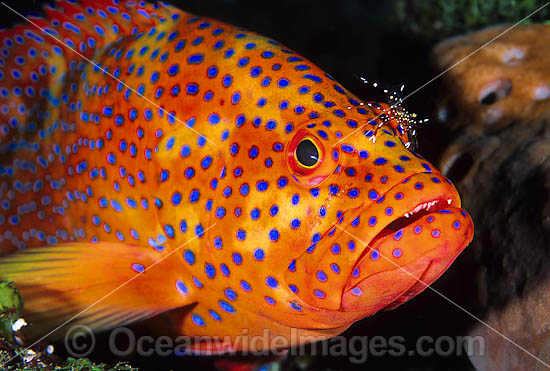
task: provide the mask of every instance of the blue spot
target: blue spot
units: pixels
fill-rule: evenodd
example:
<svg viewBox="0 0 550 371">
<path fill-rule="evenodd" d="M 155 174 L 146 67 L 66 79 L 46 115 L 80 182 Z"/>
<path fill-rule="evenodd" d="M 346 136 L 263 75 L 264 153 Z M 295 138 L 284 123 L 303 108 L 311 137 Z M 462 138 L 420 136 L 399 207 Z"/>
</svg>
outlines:
<svg viewBox="0 0 550 371">
<path fill-rule="evenodd" d="M 250 188 L 248 184 L 246 183 L 245 183 L 240 186 L 240 194 L 243 196 L 247 196 L 249 194 Z"/>
<path fill-rule="evenodd" d="M 266 280 L 266 283 L 269 287 L 274 289 L 278 287 L 278 282 L 274 277 L 270 276 L 268 276 Z"/>
<path fill-rule="evenodd" d="M 227 277 L 230 275 L 230 271 L 228 267 L 226 267 L 228 266 L 222 263 L 220 266 L 220 270 L 221 270 L 223 275 Z"/>
<path fill-rule="evenodd" d="M 285 78 L 281 78 L 278 82 L 278 84 L 279 88 L 283 88 L 288 86 L 290 84 L 289 80 Z"/>
<path fill-rule="evenodd" d="M 274 229 L 272 229 L 271 231 L 270 229 L 269 236 L 271 241 L 277 241 L 279 238 L 279 234 L 278 230 Z"/>
<path fill-rule="evenodd" d="M 133 270 L 138 273 L 141 273 L 145 271 L 145 269 L 143 265 L 139 264 L 132 264 L 132 270 Z"/>
<path fill-rule="evenodd" d="M 255 250 L 254 255 L 254 259 L 258 261 L 262 261 L 264 259 L 265 255 L 264 251 L 260 248 L 259 248 Z"/>
<path fill-rule="evenodd" d="M 224 87 L 228 87 L 231 86 L 232 82 L 233 79 L 231 75 L 225 75 L 222 81 L 222 83 Z"/>
<path fill-rule="evenodd" d="M 264 58 L 268 59 L 273 57 L 275 55 L 270 51 L 265 51 L 261 54 L 262 58 Z"/>
<path fill-rule="evenodd" d="M 214 125 L 219 123 L 220 122 L 220 118 L 218 114 L 216 113 L 211 113 L 208 117 L 209 122 Z"/>
<path fill-rule="evenodd" d="M 296 270 L 296 262 L 297 261 L 293 260 L 288 267 L 288 270 L 292 272 L 295 272 Z"/>
<path fill-rule="evenodd" d="M 326 273 L 320 270 L 319 269 L 316 274 L 317 279 L 322 282 L 326 282 L 327 281 L 327 277 Z"/>
<path fill-rule="evenodd" d="M 188 293 L 188 289 L 187 288 L 183 282 L 179 280 L 176 281 L 176 286 L 179 292 L 183 294 L 187 294 Z"/>
<path fill-rule="evenodd" d="M 232 104 L 237 104 L 240 100 L 240 93 L 236 92 L 234 93 L 233 94 L 231 100 Z"/>
<path fill-rule="evenodd" d="M 268 188 L 268 182 L 264 181 L 259 181 L 257 184 L 257 189 L 259 192 L 263 192 L 267 190 Z"/>
<path fill-rule="evenodd" d="M 195 228 L 195 232 L 196 236 L 200 238 L 200 236 L 201 238 L 204 232 L 203 226 L 200 224 L 198 224 Z"/>
<path fill-rule="evenodd" d="M 219 218 L 223 218 L 226 214 L 226 209 L 222 207 L 218 207 L 216 210 L 216 217 Z"/>
<path fill-rule="evenodd" d="M 171 225 L 167 224 L 164 227 L 164 231 L 168 237 L 173 238 L 175 235 L 174 229 Z"/>
<path fill-rule="evenodd" d="M 350 145 L 346 144 L 343 144 L 341 147 L 342 151 L 348 153 L 352 153 L 354 152 L 354 148 Z"/>
<path fill-rule="evenodd" d="M 200 194 L 199 190 L 195 189 L 193 189 L 190 193 L 189 197 L 190 203 L 195 203 L 199 200 L 200 196 Z"/>
<path fill-rule="evenodd" d="M 195 263 L 195 257 L 192 251 L 190 250 L 186 250 L 184 253 L 184 259 L 185 259 L 187 263 L 191 265 Z"/>
<path fill-rule="evenodd" d="M 193 168 L 187 168 L 184 172 L 184 174 L 187 179 L 191 179 L 194 176 L 195 172 Z"/>
<path fill-rule="evenodd" d="M 210 310 L 209 309 L 209 313 L 212 318 L 217 321 L 221 321 L 221 319 L 220 315 L 215 312 L 216 311 Z"/>
<path fill-rule="evenodd" d="M 274 305 L 276 303 L 274 299 L 268 296 L 266 296 L 264 297 L 267 303 L 271 305 Z"/>
<path fill-rule="evenodd" d="M 357 188 L 353 188 L 348 191 L 348 196 L 351 198 L 357 198 L 359 194 L 359 192 Z"/>
<path fill-rule="evenodd" d="M 233 262 L 237 265 L 243 264 L 242 263 L 242 258 L 241 254 L 237 253 L 233 253 L 232 258 Z"/>
<path fill-rule="evenodd" d="M 193 281 L 196 287 L 200 288 L 204 286 L 203 285 L 196 277 L 193 277 Z"/>
<path fill-rule="evenodd" d="M 204 55 L 202 54 L 193 54 L 188 57 L 188 64 L 199 64 L 203 61 L 204 57 Z"/>
<path fill-rule="evenodd" d="M 189 146 L 185 145 L 183 146 L 182 147 L 180 153 L 181 157 L 185 157 L 189 156 L 189 155 L 191 151 Z"/>
<path fill-rule="evenodd" d="M 235 301 L 237 299 L 237 295 L 235 291 L 230 288 L 228 288 L 224 290 L 225 296 L 231 301 Z"/>
<path fill-rule="evenodd" d="M 192 316 L 192 320 L 197 326 L 204 327 L 205 325 L 205 323 L 202 317 L 196 314 L 193 314 Z"/>
<path fill-rule="evenodd" d="M 250 70 L 250 74 L 252 77 L 256 77 L 260 75 L 262 71 L 261 67 L 254 67 Z"/>
<path fill-rule="evenodd" d="M 206 263 L 205 266 L 205 272 L 208 278 L 212 279 L 215 277 L 216 271 L 213 265 Z"/>
<path fill-rule="evenodd" d="M 245 240 L 246 238 L 246 232 L 244 230 L 240 229 L 239 229 L 236 234 L 237 239 L 241 241 Z"/>
<path fill-rule="evenodd" d="M 402 229 L 400 230 L 399 231 L 395 233 L 394 238 L 396 240 L 400 240 L 402 237 L 404 232 Z"/>
<path fill-rule="evenodd" d="M 221 309 L 229 313 L 234 313 L 235 311 L 233 307 L 228 303 L 226 301 L 220 300 L 219 303 Z"/>
<path fill-rule="evenodd" d="M 188 83 L 186 89 L 187 94 L 192 95 L 196 95 L 198 92 L 199 88 L 198 84 L 194 83 Z"/>
<path fill-rule="evenodd" d="M 270 214 L 271 216 L 275 216 L 278 212 L 278 210 L 279 210 L 277 205 L 273 205 L 270 209 Z"/>
<path fill-rule="evenodd" d="M 249 283 L 243 280 L 240 283 L 241 286 L 243 290 L 248 292 L 249 291 L 251 290 L 251 287 Z"/>
<path fill-rule="evenodd" d="M 324 292 L 318 289 L 315 289 L 314 291 L 314 295 L 319 298 L 322 299 L 326 297 L 324 296 L 326 296 Z"/>
</svg>

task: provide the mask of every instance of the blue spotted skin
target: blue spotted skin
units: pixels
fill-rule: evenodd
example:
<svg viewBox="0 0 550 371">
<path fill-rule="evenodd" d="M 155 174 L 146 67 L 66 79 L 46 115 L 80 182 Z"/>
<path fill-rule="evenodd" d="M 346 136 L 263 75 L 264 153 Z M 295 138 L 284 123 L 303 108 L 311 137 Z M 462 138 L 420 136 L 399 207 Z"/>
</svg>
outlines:
<svg viewBox="0 0 550 371">
<path fill-rule="evenodd" d="M 339 333 L 358 319 L 399 304 L 425 289 L 396 267 L 405 267 L 429 283 L 437 278 L 471 240 L 471 219 L 461 208 L 455 188 L 431 164 L 404 146 L 401 125 L 391 116 L 379 117 L 387 105 L 361 102 L 316 66 L 274 41 L 214 20 L 192 16 L 168 5 L 103 1 L 61 2 L 47 10 L 48 17 L 35 21 L 98 65 L 94 65 L 28 26 L 19 26 L 2 35 L 0 94 L 2 151 L 11 155 L 0 167 L 1 191 L 0 237 L 4 254 L 28 247 L 61 246 L 75 241 L 93 245 L 108 242 L 137 246 L 159 258 L 178 250 L 163 262 L 165 275 L 153 283 L 168 290 L 144 291 L 160 305 L 170 296 L 170 306 L 186 309 L 167 313 L 157 326 L 176 334 L 238 337 L 246 327 L 248 335 L 261 334 L 266 327 L 275 335 L 289 336 L 293 326 L 302 334 L 329 337 Z M 299 140 L 312 137 L 323 155 L 313 170 L 300 168 L 294 156 Z M 418 206 L 437 200 L 439 213 L 423 217 L 397 231 L 385 227 Z M 125 269 L 139 274 L 151 266 L 137 259 Z M 209 351 L 213 344 L 201 343 L 195 349 Z"/>
</svg>

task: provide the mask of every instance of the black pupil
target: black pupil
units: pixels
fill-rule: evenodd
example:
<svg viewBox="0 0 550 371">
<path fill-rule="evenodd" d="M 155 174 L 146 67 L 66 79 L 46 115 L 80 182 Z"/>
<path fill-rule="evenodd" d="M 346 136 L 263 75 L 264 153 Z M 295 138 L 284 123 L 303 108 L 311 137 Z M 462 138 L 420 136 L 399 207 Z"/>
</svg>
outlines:
<svg viewBox="0 0 550 371">
<path fill-rule="evenodd" d="M 299 162 L 304 166 L 309 167 L 313 166 L 318 163 L 319 153 L 316 147 L 311 140 L 306 139 L 300 142 L 297 147 L 296 152 L 296 157 Z"/>
</svg>

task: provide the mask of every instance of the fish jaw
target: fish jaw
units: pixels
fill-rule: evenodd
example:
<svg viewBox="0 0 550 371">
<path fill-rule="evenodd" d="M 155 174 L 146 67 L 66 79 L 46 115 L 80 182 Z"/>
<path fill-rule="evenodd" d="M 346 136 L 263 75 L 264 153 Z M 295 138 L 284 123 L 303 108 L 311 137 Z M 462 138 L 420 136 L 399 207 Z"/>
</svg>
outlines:
<svg viewBox="0 0 550 371">
<path fill-rule="evenodd" d="M 354 312 L 359 311 L 366 316 L 371 315 L 382 309 L 388 310 L 397 307 L 424 290 L 443 273 L 473 239 L 473 221 L 467 212 L 460 207 L 460 199 L 454 187 L 441 174 L 423 173 L 413 175 L 394 187 L 383 196 L 384 201 L 375 204 L 361 212 L 361 218 L 368 219 L 372 215 L 379 215 L 385 206 L 379 207 L 388 201 L 392 203 L 393 214 L 397 217 L 375 234 L 347 232 L 354 237 L 357 243 L 363 244 L 364 250 L 353 266 L 353 272 L 349 277 L 342 295 L 341 310 Z M 404 195 L 410 195 L 413 191 L 418 191 L 417 195 L 409 200 Z"/>
<path fill-rule="evenodd" d="M 301 299 L 314 307 L 332 311 L 360 313 L 360 317 L 366 317 L 384 308 L 388 309 L 411 298 L 426 287 L 422 282 L 429 284 L 439 277 L 469 243 L 473 235 L 473 224 L 471 218 L 460 206 L 460 198 L 454 186 L 438 172 L 416 173 L 394 185 L 374 202 L 363 202 L 358 207 L 346 211 L 338 223 L 327 231 L 313 252 L 304 254 L 295 261 L 295 273 L 288 273 L 288 278 L 300 273 L 308 288 L 297 293 Z M 321 297 L 315 294 L 321 292 L 325 294 Z M 338 271 L 333 270 L 337 265 Z"/>
</svg>

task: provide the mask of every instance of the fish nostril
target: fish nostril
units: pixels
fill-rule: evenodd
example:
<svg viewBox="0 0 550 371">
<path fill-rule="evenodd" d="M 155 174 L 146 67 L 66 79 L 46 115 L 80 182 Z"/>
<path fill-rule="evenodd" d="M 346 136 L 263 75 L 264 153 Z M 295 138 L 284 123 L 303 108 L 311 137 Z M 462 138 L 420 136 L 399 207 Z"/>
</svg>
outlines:
<svg viewBox="0 0 550 371">
<path fill-rule="evenodd" d="M 445 176 L 455 183 L 459 182 L 464 179 L 469 172 L 472 168 L 474 164 L 474 159 L 472 155 L 468 152 L 460 152 L 451 157 L 448 162 L 447 166 L 444 172 Z"/>
<path fill-rule="evenodd" d="M 506 97 L 509 95 L 512 89 L 512 83 L 510 80 L 501 78 L 489 82 L 483 85 L 480 92 L 479 97 L 479 104 L 489 106 Z"/>
</svg>

